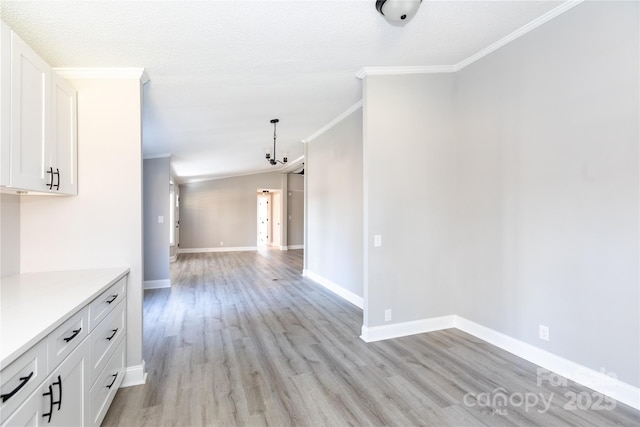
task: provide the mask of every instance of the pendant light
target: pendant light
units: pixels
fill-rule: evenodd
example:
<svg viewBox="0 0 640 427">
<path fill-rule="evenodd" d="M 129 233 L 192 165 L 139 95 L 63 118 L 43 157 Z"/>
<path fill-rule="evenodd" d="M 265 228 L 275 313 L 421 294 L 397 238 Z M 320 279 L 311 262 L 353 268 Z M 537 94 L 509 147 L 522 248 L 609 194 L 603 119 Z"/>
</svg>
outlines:
<svg viewBox="0 0 640 427">
<path fill-rule="evenodd" d="M 273 144 L 273 158 L 271 157 L 271 153 L 267 148 L 266 154 L 265 156 L 267 161 L 272 165 L 276 165 L 278 163 L 283 164 L 287 163 L 287 154 L 285 153 L 282 161 L 278 160 L 277 161 L 276 152 L 276 125 L 279 121 L 279 119 L 275 118 L 277 119 L 273 119 L 269 122 L 274 125 Z"/>
</svg>

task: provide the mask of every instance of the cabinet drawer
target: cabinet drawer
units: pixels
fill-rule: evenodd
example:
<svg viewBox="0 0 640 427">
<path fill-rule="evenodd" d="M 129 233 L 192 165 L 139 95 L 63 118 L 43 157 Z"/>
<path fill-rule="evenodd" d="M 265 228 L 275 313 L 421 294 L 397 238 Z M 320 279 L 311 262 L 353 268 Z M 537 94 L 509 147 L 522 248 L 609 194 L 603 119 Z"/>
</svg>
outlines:
<svg viewBox="0 0 640 427">
<path fill-rule="evenodd" d="M 6 419 L 39 385 L 46 377 L 48 373 L 47 369 L 47 344 L 46 339 L 43 339 L 0 372 L 0 393 L 2 396 L 0 399 L 0 424 L 4 423 Z"/>
<path fill-rule="evenodd" d="M 8 416 L 1 427 L 32 426 L 74 427 L 83 425 L 87 409 L 88 382 L 85 374 L 88 351 L 88 341 L 84 340 L 61 364 L 53 369 L 47 378 L 39 384 L 35 391 L 23 401 L 19 407 Z"/>
<path fill-rule="evenodd" d="M 120 341 L 123 335 L 126 334 L 126 314 L 125 310 L 126 304 L 126 299 L 123 299 L 95 329 L 91 332 L 90 339 L 91 354 L 90 377 L 90 383 L 93 384 L 109 360 L 112 353 L 115 347 Z"/>
<path fill-rule="evenodd" d="M 104 319 L 119 302 L 125 298 L 127 277 L 126 275 L 104 292 L 92 302 L 89 304 L 90 320 L 90 329 L 92 330 L 99 324 L 102 319 Z"/>
<path fill-rule="evenodd" d="M 47 336 L 48 360 L 48 366 L 52 368 L 55 367 L 81 343 L 88 334 L 88 309 L 85 307 L 66 321 Z"/>
<path fill-rule="evenodd" d="M 43 425 L 42 421 L 44 412 L 46 413 L 46 408 L 42 388 L 33 393 L 23 401 L 21 402 L 21 406 L 10 414 L 7 414 L 8 418 L 3 421 L 2 427 L 35 427 Z"/>
<path fill-rule="evenodd" d="M 124 370 L 125 364 L 125 346 L 126 336 L 119 344 L 95 383 L 91 389 L 90 394 L 90 408 L 89 410 L 90 418 L 86 424 L 90 426 L 99 426 L 103 419 L 122 381 L 125 374 Z"/>
</svg>

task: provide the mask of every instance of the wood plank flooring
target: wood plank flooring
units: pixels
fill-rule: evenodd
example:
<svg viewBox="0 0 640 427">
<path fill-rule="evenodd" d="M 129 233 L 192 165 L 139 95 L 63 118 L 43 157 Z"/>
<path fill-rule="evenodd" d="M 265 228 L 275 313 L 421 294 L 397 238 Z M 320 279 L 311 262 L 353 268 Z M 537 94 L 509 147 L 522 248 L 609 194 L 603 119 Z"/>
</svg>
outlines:
<svg viewBox="0 0 640 427">
<path fill-rule="evenodd" d="M 172 266 L 172 288 L 146 291 L 144 301 L 144 355 L 149 376 L 146 384 L 119 390 L 102 426 L 418 426 L 461 426 L 640 425 L 640 412 L 622 404 L 599 400 L 603 397 L 570 381 L 560 388 L 547 381 L 538 386 L 536 366 L 458 330 L 453 329 L 367 344 L 359 338 L 363 311 L 301 276 L 303 251 L 266 251 L 182 255 Z"/>
</svg>

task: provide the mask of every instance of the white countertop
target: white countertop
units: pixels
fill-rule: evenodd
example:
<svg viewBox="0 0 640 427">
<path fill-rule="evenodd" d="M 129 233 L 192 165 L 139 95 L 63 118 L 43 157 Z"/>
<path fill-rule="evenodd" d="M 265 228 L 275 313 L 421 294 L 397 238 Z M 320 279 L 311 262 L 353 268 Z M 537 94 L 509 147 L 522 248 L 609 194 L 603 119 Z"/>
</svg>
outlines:
<svg viewBox="0 0 640 427">
<path fill-rule="evenodd" d="M 30 273 L 7 277 L 0 280 L 0 369 L 5 367 L 51 332 L 58 326 L 98 296 L 110 286 L 129 272 L 129 268 L 113 268 L 107 269 Z"/>
</svg>

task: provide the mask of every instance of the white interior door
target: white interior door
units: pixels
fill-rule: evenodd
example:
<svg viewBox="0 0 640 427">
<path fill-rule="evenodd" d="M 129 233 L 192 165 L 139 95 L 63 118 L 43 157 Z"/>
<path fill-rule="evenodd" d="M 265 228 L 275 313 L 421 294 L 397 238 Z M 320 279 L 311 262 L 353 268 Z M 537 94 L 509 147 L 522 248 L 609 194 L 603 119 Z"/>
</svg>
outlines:
<svg viewBox="0 0 640 427">
<path fill-rule="evenodd" d="M 259 194 L 257 200 L 257 240 L 258 246 L 267 246 L 270 241 L 270 226 L 269 222 L 270 212 L 270 203 L 269 203 L 271 196 L 267 193 Z"/>
</svg>

